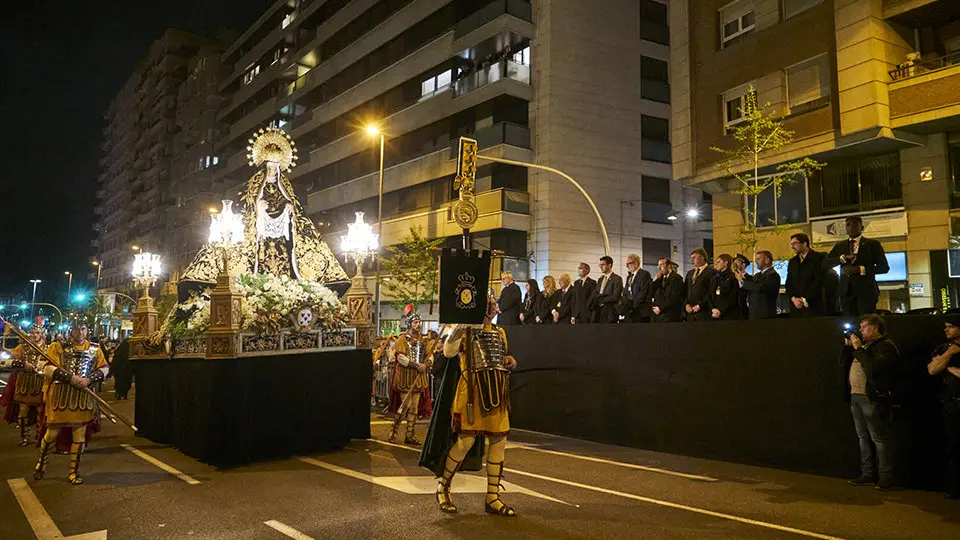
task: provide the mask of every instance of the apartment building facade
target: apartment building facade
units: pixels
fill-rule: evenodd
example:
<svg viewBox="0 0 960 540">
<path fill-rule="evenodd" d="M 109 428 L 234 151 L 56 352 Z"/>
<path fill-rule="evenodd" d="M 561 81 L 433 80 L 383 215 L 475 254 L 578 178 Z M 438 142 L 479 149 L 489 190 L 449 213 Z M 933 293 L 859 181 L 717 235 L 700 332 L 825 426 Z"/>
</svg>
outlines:
<svg viewBox="0 0 960 540">
<path fill-rule="evenodd" d="M 776 165 L 808 155 L 826 164 L 825 169 L 785 187 L 779 199 L 767 192 L 758 199 L 758 222 L 790 226 L 788 234 L 768 233 L 758 245 L 784 260 L 790 256 L 788 235 L 799 230 L 810 235 L 817 250 L 827 250 L 844 235 L 843 222 L 847 215 L 863 215 L 867 235 L 883 242 L 892 271 L 881 279 L 881 308 L 897 311 L 933 307 L 944 309 L 957 306 L 958 288 L 951 274 L 960 276 L 960 257 L 952 262 L 951 239 L 956 229 L 960 172 L 960 3 L 948 0 L 676 0 L 671 2 L 672 132 L 674 179 L 712 193 L 715 252 L 739 252 L 735 234 L 744 226 L 745 205 L 754 202 L 734 193 L 735 186 L 711 147 L 731 147 L 730 128 L 742 120 L 741 109 L 748 92 L 755 91 L 758 103 L 781 117 L 786 128 L 794 133 L 793 143 L 776 154 L 763 156 L 761 175 L 775 172 Z"/>
<path fill-rule="evenodd" d="M 621 261 L 628 252 L 642 253 L 652 269 L 658 256 L 679 256 L 683 242 L 703 244 L 695 222 L 668 219 L 690 204 L 709 210 L 700 191 L 682 190 L 670 177 L 667 3 L 655 0 L 591 3 L 574 0 L 538 1 L 510 0 L 305 0 L 277 2 L 222 55 L 232 70 L 220 86 L 228 97 L 218 116 L 227 127 L 216 148 L 222 162 L 213 172 L 225 192 L 235 191 L 249 176 L 244 147 L 250 132 L 268 124 L 283 128 L 296 139 L 302 160 L 290 175 L 300 196 L 336 251 L 338 236 L 361 210 L 369 224 L 377 221 L 379 145 L 363 128 L 374 123 L 386 136 L 383 193 L 383 244 L 394 244 L 414 225 L 433 238 L 449 238 L 452 246 L 461 232 L 450 213 L 457 141 L 461 135 L 478 139 L 482 154 L 557 167 L 577 179 L 594 199 L 609 231 L 613 255 Z M 513 269 L 520 278 L 573 273 L 581 260 L 595 264 L 604 251 L 595 217 L 575 189 L 561 178 L 521 167 L 481 162 L 477 177 L 479 220 L 473 230 L 476 246 L 505 251 L 504 269 Z"/>
<path fill-rule="evenodd" d="M 171 163 L 176 149 L 178 98 L 181 85 L 190 76 L 189 65 L 199 51 L 216 46 L 215 41 L 171 28 L 154 42 L 145 58 L 124 85 L 106 112 L 100 182 L 97 194 L 99 201 L 95 211 L 99 217 L 95 225 L 97 236 L 92 242 L 101 265 L 100 289 L 117 291 L 129 287 L 133 246 L 164 254 L 176 252 L 176 246 L 166 234 L 169 209 L 177 206 Z"/>
</svg>

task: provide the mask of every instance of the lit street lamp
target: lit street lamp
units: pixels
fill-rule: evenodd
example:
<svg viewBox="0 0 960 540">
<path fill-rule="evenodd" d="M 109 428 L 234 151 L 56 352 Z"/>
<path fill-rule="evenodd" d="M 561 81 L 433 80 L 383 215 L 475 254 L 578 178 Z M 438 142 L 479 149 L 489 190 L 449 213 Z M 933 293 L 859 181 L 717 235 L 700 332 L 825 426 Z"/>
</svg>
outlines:
<svg viewBox="0 0 960 540">
<path fill-rule="evenodd" d="M 96 288 L 98 295 L 100 288 L 100 282 L 102 267 L 102 262 L 94 260 L 91 264 L 97 267 L 97 271 Z"/>
<path fill-rule="evenodd" d="M 68 290 L 67 294 L 68 302 L 71 295 L 72 287 L 72 278 L 73 276 L 71 271 L 65 271 L 64 274 L 69 276 L 68 277 Z"/>
<path fill-rule="evenodd" d="M 36 300 L 36 289 L 38 284 L 42 282 L 40 279 L 34 279 L 29 282 L 33 284 L 32 302 L 30 303 L 35 304 Z M 31 320 L 34 316 L 34 309 L 31 305 Z"/>
<path fill-rule="evenodd" d="M 380 153 L 379 158 L 378 187 L 378 222 L 377 237 L 382 239 L 382 229 L 383 217 L 382 213 L 383 191 L 384 161 L 385 136 L 378 126 L 371 124 L 364 128 L 368 135 L 379 138 Z M 380 264 L 377 260 L 376 267 L 375 302 L 376 304 L 375 327 L 378 334 L 380 330 L 380 316 L 381 290 L 379 277 L 380 275 Z"/>
<path fill-rule="evenodd" d="M 346 257 L 355 259 L 357 266 L 357 276 L 362 276 L 362 267 L 365 260 L 371 257 L 376 253 L 378 246 L 379 234 L 373 234 L 371 226 L 363 221 L 364 212 L 356 212 L 356 221 L 348 225 L 348 234 L 341 236 L 341 248 Z"/>
</svg>

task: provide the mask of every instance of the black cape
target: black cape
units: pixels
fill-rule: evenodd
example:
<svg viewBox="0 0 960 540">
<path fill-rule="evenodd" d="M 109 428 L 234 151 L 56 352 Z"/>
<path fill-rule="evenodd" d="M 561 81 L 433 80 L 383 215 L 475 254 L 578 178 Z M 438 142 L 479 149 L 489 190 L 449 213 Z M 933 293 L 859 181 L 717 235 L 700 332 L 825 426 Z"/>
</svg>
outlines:
<svg viewBox="0 0 960 540">
<path fill-rule="evenodd" d="M 451 411 L 461 373 L 459 358 L 446 359 L 441 352 L 436 358 L 435 377 L 438 376 L 437 371 L 441 373 L 439 386 L 436 392 L 431 419 L 419 459 L 419 465 L 433 471 L 437 477 L 442 476 L 448 452 L 457 441 L 458 435 L 452 429 L 452 415 Z M 476 441 L 464 459 L 461 470 L 478 471 L 482 468 L 482 458 L 484 450 L 484 437 L 477 437 Z"/>
</svg>

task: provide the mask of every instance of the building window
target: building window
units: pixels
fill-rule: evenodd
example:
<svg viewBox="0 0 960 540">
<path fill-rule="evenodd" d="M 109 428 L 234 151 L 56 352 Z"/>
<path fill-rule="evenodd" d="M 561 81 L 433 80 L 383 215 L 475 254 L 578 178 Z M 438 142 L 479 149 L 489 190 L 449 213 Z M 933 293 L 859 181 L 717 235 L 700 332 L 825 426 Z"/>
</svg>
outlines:
<svg viewBox="0 0 960 540">
<path fill-rule="evenodd" d="M 670 103 L 670 95 L 668 66 L 667 62 L 657 59 L 644 56 L 641 56 L 641 97 L 647 99 L 664 103 Z"/>
<path fill-rule="evenodd" d="M 745 85 L 729 91 L 725 92 L 723 96 L 724 110 L 724 126 L 728 128 L 745 120 L 746 115 L 749 113 L 747 96 L 752 93 L 754 98 L 754 104 L 756 101 L 756 90 L 749 85 Z"/>
<path fill-rule="evenodd" d="M 824 54 L 787 68 L 786 73 L 788 105 L 790 114 L 798 114 L 821 106 L 830 102 L 831 86 L 831 73 L 828 55 Z"/>
<path fill-rule="evenodd" d="M 531 59 L 530 48 L 531 47 L 527 46 L 512 55 L 512 60 L 522 65 L 531 66 Z"/>
<path fill-rule="evenodd" d="M 642 240 L 642 252 L 641 256 L 643 264 L 643 268 L 652 274 L 656 274 L 658 260 L 662 258 L 670 258 L 671 244 L 670 240 L 644 237 Z"/>
<path fill-rule="evenodd" d="M 671 163 L 671 152 L 669 134 L 669 123 L 666 119 L 645 115 L 641 115 L 641 159 L 666 163 Z"/>
<path fill-rule="evenodd" d="M 667 5 L 653 0 L 641 0 L 640 5 L 640 37 L 641 39 L 665 45 L 669 45 L 669 34 Z"/>
<path fill-rule="evenodd" d="M 720 9 L 721 32 L 721 48 L 725 48 L 740 40 L 754 30 L 755 24 L 755 19 L 752 0 L 740 0 Z"/>
<path fill-rule="evenodd" d="M 771 187 L 760 194 L 756 206 L 757 217 L 756 222 L 758 227 L 768 227 L 776 225 L 798 224 L 807 222 L 807 180 L 803 177 L 798 177 L 793 183 L 783 183 L 780 198 L 775 197 L 775 188 Z M 748 221 L 753 221 L 749 218 L 754 211 L 754 197 L 745 195 L 744 200 L 745 207 L 744 214 Z M 765 177 L 761 176 L 759 180 L 762 184 Z"/>
<path fill-rule="evenodd" d="M 253 81 L 253 79 L 260 73 L 260 68 L 259 63 L 249 68 L 245 74 L 243 80 L 243 85 L 246 85 Z"/>
<path fill-rule="evenodd" d="M 672 211 L 670 190 L 671 188 L 670 180 L 666 178 L 643 175 L 641 176 L 642 221 L 653 223 L 670 224 L 668 217 Z"/>
<path fill-rule="evenodd" d="M 421 97 L 429 97 L 449 87 L 452 78 L 452 74 L 451 70 L 446 70 L 436 75 L 431 76 L 422 81 L 421 86 Z"/>
<path fill-rule="evenodd" d="M 819 174 L 822 204 L 822 211 L 824 215 L 876 210 L 902 206 L 902 191 L 899 154 L 889 154 L 865 158 L 851 162 L 829 163 Z"/>
<path fill-rule="evenodd" d="M 823 2 L 823 0 L 783 0 L 783 18 L 785 19 L 793 16 L 814 6 Z"/>
</svg>

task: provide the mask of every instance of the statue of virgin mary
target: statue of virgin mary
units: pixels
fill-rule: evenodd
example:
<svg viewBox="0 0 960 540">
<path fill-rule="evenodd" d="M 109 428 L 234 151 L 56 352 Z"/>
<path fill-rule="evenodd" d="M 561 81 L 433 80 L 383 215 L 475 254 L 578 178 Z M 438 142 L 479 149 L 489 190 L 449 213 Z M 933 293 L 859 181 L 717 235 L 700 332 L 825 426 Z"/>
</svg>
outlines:
<svg viewBox="0 0 960 540">
<path fill-rule="evenodd" d="M 346 273 L 305 213 L 286 174 L 295 164 L 297 158 L 295 145 L 288 135 L 281 130 L 270 127 L 259 130 L 249 141 L 248 162 L 259 169 L 248 182 L 246 191 L 241 198 L 244 227 L 244 241 L 231 255 L 230 272 L 233 276 L 239 273 L 285 275 L 293 279 L 304 279 L 328 284 L 348 281 Z M 202 248 L 193 262 L 185 271 L 180 281 L 215 283 L 222 261 L 209 245 Z"/>
</svg>

